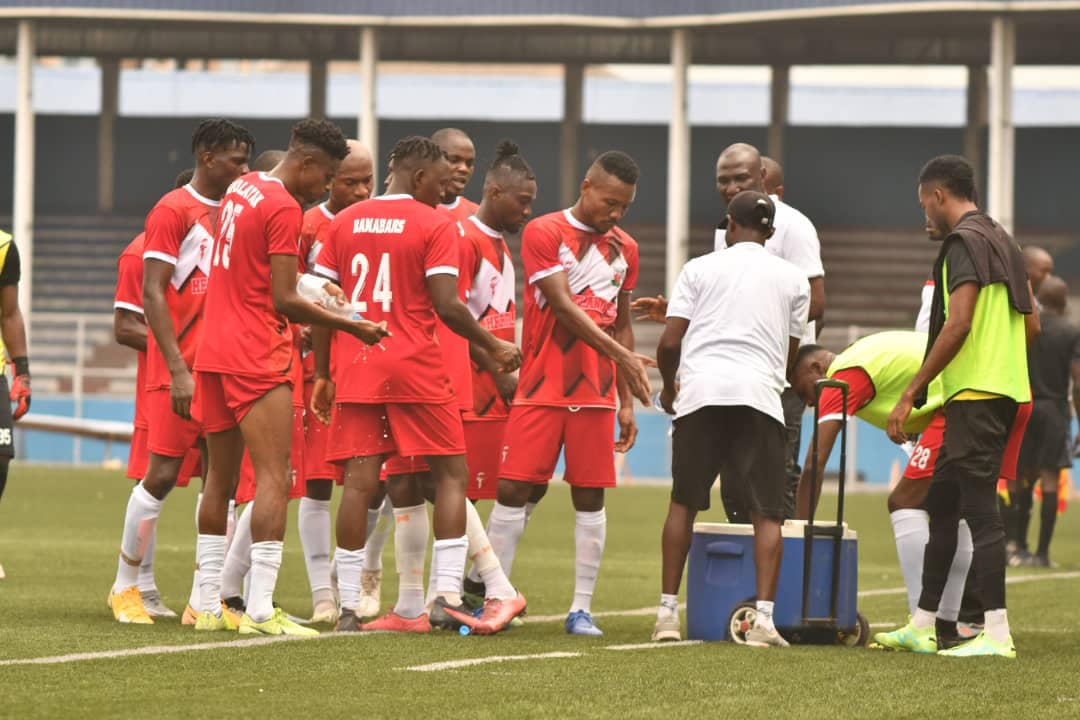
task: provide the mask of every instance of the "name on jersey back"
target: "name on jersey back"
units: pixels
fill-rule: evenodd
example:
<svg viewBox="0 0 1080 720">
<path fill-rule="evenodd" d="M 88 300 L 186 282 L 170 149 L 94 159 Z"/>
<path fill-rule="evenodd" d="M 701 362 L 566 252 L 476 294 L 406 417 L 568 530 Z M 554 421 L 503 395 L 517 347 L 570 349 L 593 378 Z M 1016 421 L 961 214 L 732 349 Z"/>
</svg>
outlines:
<svg viewBox="0 0 1080 720">
<path fill-rule="evenodd" d="M 353 230 L 354 234 L 403 234 L 406 222 L 404 219 L 375 217 L 362 217 L 354 220 L 354 225 Z"/>
</svg>

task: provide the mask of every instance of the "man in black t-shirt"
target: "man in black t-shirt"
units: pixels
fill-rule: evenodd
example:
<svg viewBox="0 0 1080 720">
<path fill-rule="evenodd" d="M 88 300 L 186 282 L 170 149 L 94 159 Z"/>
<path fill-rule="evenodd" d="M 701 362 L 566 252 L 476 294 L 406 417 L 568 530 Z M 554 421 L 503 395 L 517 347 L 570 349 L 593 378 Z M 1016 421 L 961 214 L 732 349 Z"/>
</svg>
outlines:
<svg viewBox="0 0 1080 720">
<path fill-rule="evenodd" d="M 1009 561 L 1013 565 L 1049 566 L 1048 549 L 1057 515 L 1059 477 L 1061 469 L 1071 467 L 1069 393 L 1070 379 L 1073 383 L 1072 398 L 1074 408 L 1080 409 L 1080 329 L 1065 320 L 1067 286 L 1061 278 L 1050 276 L 1042 282 L 1038 296 L 1041 307 L 1041 334 L 1028 348 L 1028 362 L 1033 398 L 1033 411 L 1020 453 L 1018 484 L 1015 492 L 1011 492 L 1014 508 L 1008 530 L 1009 541 L 1015 545 Z M 1042 500 L 1038 546 L 1034 556 L 1028 552 L 1027 538 L 1032 508 L 1032 494 L 1036 483 L 1041 484 Z"/>
</svg>

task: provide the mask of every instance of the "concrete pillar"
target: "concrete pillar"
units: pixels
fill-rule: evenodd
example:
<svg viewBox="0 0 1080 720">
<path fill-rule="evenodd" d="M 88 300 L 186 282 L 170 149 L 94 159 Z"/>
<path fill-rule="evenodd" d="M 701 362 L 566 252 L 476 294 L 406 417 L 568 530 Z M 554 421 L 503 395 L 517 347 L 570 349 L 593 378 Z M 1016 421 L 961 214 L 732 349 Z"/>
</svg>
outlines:
<svg viewBox="0 0 1080 720">
<path fill-rule="evenodd" d="M 1009 233 L 1014 231 L 1014 184 L 1015 138 L 1012 111 L 1013 79 L 1016 45 L 1014 21 L 1008 17 L 995 17 L 992 24 L 991 44 L 989 127 L 988 187 L 988 211 Z"/>
<path fill-rule="evenodd" d="M 790 74 L 790 65 L 774 65 L 771 69 L 770 100 L 770 123 L 768 131 L 767 148 L 766 154 L 783 165 L 785 148 L 784 146 L 786 131 L 789 120 Z"/>
<path fill-rule="evenodd" d="M 981 192 L 985 189 L 983 183 L 984 162 L 981 139 L 988 122 L 988 86 L 987 69 L 984 64 L 968 65 L 967 108 L 967 118 L 963 141 L 963 154 L 974 166 L 976 180 Z"/>
<path fill-rule="evenodd" d="M 101 106 L 99 118 L 98 149 L 98 210 L 102 213 L 111 213 L 114 209 L 115 185 L 115 153 L 116 124 L 119 102 L 119 83 L 120 65 L 117 59 L 100 59 L 99 63 L 101 70 Z"/>
<path fill-rule="evenodd" d="M 565 208 L 572 206 L 578 198 L 581 181 L 579 166 L 581 155 L 580 149 L 583 108 L 583 95 L 584 67 L 581 63 L 564 64 L 564 103 L 560 142 L 560 205 Z"/>
<path fill-rule="evenodd" d="M 12 233 L 19 249 L 21 261 L 21 277 L 18 294 L 19 302 L 26 324 L 28 346 L 30 340 L 32 299 L 34 187 L 35 137 L 35 121 L 32 101 L 33 95 L 33 66 L 35 51 L 35 29 L 32 21 L 22 20 L 18 22 L 16 54 L 16 101 L 14 147 L 14 175 L 13 224 Z"/>
<path fill-rule="evenodd" d="M 326 118 L 327 110 L 327 88 L 328 66 L 326 59 L 314 59 L 309 60 L 309 117 L 320 119 Z"/>
<path fill-rule="evenodd" d="M 687 261 L 689 252 L 689 235 L 690 127 L 688 113 L 688 72 L 690 61 L 690 35 L 687 29 L 672 30 L 671 43 L 672 90 L 671 122 L 669 126 L 667 196 L 665 286 L 669 297 L 673 290 L 679 273 Z"/>
<path fill-rule="evenodd" d="M 361 97 L 358 121 L 358 139 L 370 148 L 375 160 L 373 166 L 374 187 L 381 190 L 380 175 L 383 170 L 378 144 L 378 122 L 376 112 L 376 90 L 378 47 L 378 37 L 375 27 L 363 27 L 360 32 L 360 67 Z"/>
</svg>

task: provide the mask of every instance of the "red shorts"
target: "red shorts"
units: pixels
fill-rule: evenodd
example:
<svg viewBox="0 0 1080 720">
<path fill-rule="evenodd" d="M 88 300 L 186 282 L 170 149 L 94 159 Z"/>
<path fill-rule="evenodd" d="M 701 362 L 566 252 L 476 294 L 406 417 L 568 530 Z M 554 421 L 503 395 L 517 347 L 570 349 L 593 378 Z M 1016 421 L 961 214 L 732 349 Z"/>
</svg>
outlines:
<svg viewBox="0 0 1080 720">
<path fill-rule="evenodd" d="M 333 479 L 340 485 L 343 483 L 343 471 L 342 466 L 326 461 L 326 454 L 327 444 L 331 429 L 313 416 L 308 416 L 304 435 L 303 474 L 305 480 Z M 312 381 L 303 384 L 303 399 L 305 408 L 309 406 L 314 385 Z"/>
<path fill-rule="evenodd" d="M 292 383 L 289 378 L 258 378 L 229 374 L 206 372 L 199 372 L 196 377 L 196 387 L 192 407 L 193 416 L 198 417 L 207 432 L 221 432 L 234 428 L 240 423 L 256 402 L 279 385 Z"/>
<path fill-rule="evenodd" d="M 584 408 L 576 409 L 548 406 L 514 405 L 506 425 L 499 478 L 542 484 L 548 483 L 556 467 L 560 452 L 564 451 L 565 463 L 564 481 L 573 486 L 607 488 L 616 486 L 614 456 L 614 438 L 615 410 L 610 408 Z"/>
<path fill-rule="evenodd" d="M 148 439 L 149 433 L 148 428 L 135 427 L 130 446 L 126 477 L 133 480 L 140 480 L 145 477 L 149 461 Z"/>
<path fill-rule="evenodd" d="M 381 404 L 337 403 L 334 408 L 326 457 L 330 461 L 343 462 L 352 458 L 397 454 L 404 457 L 435 455 L 463 455 L 465 451 L 464 435 L 460 411 L 452 401 L 444 404 Z"/>
<path fill-rule="evenodd" d="M 468 472 L 467 497 L 471 500 L 496 499 L 503 446 L 507 419 L 481 421 L 467 420 L 464 423 Z"/>
<path fill-rule="evenodd" d="M 291 443 L 290 448 L 290 486 L 288 495 L 289 499 L 296 499 L 306 496 L 306 482 L 302 470 L 304 462 L 304 411 L 300 408 L 294 408 Z M 248 452 L 245 450 L 241 464 L 240 473 L 235 499 L 237 505 L 248 503 L 255 499 L 256 482 L 253 466 Z"/>
<path fill-rule="evenodd" d="M 945 425 L 945 414 L 943 409 L 936 411 L 930 424 L 921 435 L 902 477 L 914 480 L 929 480 L 932 475 L 939 451 L 943 441 Z M 1016 416 L 1004 452 L 999 476 L 1007 480 L 1015 480 L 1020 447 L 1031 413 L 1031 403 L 1019 403 Z"/>
<path fill-rule="evenodd" d="M 148 428 L 147 448 L 152 453 L 166 457 L 176 458 L 183 457 L 192 447 L 197 447 L 197 443 L 202 434 L 202 426 L 197 420 L 187 420 L 175 414 L 172 407 L 169 389 L 155 389 L 147 392 L 145 397 Z"/>
<path fill-rule="evenodd" d="M 187 487 L 192 477 L 203 477 L 204 475 L 201 463 L 201 453 L 197 447 L 189 450 L 185 456 L 178 475 L 176 485 L 178 487 Z"/>
<path fill-rule="evenodd" d="M 424 457 L 420 456 L 406 457 L 396 454 L 387 458 L 380 473 L 380 480 L 385 482 L 389 476 L 410 474 L 428 472 L 430 468 Z"/>
</svg>

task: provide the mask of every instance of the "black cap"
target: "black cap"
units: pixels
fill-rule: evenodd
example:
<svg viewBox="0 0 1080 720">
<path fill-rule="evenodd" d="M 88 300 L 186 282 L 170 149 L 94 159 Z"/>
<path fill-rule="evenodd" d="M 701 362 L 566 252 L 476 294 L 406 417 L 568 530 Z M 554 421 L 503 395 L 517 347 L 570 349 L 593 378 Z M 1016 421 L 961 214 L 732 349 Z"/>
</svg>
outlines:
<svg viewBox="0 0 1080 720">
<path fill-rule="evenodd" d="M 764 232 L 772 231 L 775 215 L 775 204 L 769 196 L 756 191 L 743 191 L 736 195 L 728 205 L 727 213 L 737 224 L 748 227 L 757 228 Z"/>
</svg>

